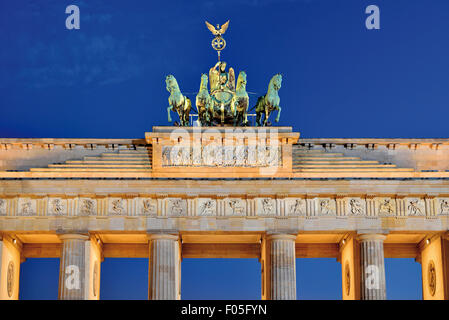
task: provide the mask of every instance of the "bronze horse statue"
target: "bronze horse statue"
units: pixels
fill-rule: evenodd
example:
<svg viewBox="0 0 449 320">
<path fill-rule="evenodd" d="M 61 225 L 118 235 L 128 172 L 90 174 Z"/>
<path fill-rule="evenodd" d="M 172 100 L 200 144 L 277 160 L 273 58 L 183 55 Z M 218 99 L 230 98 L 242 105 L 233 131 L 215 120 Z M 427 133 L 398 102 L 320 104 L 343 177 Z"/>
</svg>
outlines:
<svg viewBox="0 0 449 320">
<path fill-rule="evenodd" d="M 210 116 L 212 105 L 211 97 L 208 90 L 208 77 L 206 74 L 202 74 L 201 78 L 200 89 L 196 97 L 196 106 L 198 113 L 198 120 L 201 126 L 209 126 L 211 121 Z"/>
<path fill-rule="evenodd" d="M 246 73 L 243 71 L 241 71 L 238 76 L 236 90 L 235 94 L 232 99 L 231 103 L 231 107 L 233 111 L 234 117 L 234 126 L 245 126 L 248 124 L 247 115 L 247 111 L 249 103 L 249 97 L 246 91 L 246 86 L 247 82 L 246 78 Z"/>
<path fill-rule="evenodd" d="M 169 103 L 169 107 L 167 108 L 168 116 L 168 122 L 172 122 L 172 119 L 170 115 L 170 111 L 177 112 L 179 116 L 180 120 L 180 126 L 189 126 L 189 116 L 191 107 L 191 103 L 190 99 L 183 95 L 180 90 L 177 81 L 173 75 L 168 75 L 166 78 L 166 88 L 170 95 L 168 99 Z"/>
<path fill-rule="evenodd" d="M 280 90 L 282 82 L 282 74 L 277 74 L 270 80 L 267 93 L 263 96 L 259 97 L 255 107 L 256 111 L 256 126 L 266 126 L 268 123 L 268 119 L 272 111 L 277 110 L 278 112 L 274 122 L 279 122 L 281 110 L 280 103 L 280 98 L 277 92 Z M 265 119 L 261 122 L 263 114 Z"/>
</svg>

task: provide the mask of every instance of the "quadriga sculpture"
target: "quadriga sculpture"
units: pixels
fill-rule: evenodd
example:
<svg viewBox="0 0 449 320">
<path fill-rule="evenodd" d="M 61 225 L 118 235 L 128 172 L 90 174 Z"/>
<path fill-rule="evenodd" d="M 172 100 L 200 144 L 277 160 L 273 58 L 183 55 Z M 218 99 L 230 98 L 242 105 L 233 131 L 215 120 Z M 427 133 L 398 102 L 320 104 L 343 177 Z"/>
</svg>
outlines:
<svg viewBox="0 0 449 320">
<path fill-rule="evenodd" d="M 281 110 L 280 103 L 280 98 L 277 92 L 280 90 L 282 82 L 282 74 L 277 74 L 270 80 L 267 93 L 263 96 L 259 97 L 257 103 L 255 107 L 256 111 L 256 126 L 266 126 L 271 112 L 277 110 L 278 112 L 274 122 L 279 122 Z M 262 118 L 263 114 L 265 116 L 262 123 Z"/>
<path fill-rule="evenodd" d="M 231 106 L 234 116 L 234 126 L 245 126 L 248 124 L 247 115 L 247 111 L 249 103 L 249 97 L 246 91 L 247 77 L 245 71 L 240 71 L 237 81 L 236 91 L 233 97 L 231 102 Z"/>
<path fill-rule="evenodd" d="M 202 127 L 203 126 L 209 126 L 211 121 L 210 116 L 212 105 L 211 97 L 208 90 L 208 77 L 206 74 L 202 74 L 201 78 L 200 89 L 196 97 L 196 106 L 198 113 L 198 119 Z"/>
<path fill-rule="evenodd" d="M 172 117 L 171 119 L 170 111 L 177 112 L 179 116 L 180 120 L 180 126 L 189 126 L 189 116 L 191 107 L 191 103 L 190 99 L 183 95 L 180 90 L 177 81 L 173 75 L 167 75 L 166 78 L 166 88 L 170 95 L 168 99 L 169 103 L 169 107 L 167 108 L 168 116 L 168 122 L 172 122 Z"/>
</svg>

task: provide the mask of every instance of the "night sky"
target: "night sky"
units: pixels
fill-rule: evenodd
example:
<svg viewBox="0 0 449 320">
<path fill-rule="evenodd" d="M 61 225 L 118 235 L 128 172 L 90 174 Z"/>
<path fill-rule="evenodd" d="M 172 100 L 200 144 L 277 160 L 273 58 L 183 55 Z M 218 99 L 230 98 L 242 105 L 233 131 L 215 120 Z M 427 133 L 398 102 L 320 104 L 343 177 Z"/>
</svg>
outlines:
<svg viewBox="0 0 449 320">
<path fill-rule="evenodd" d="M 193 100 L 199 87 L 201 73 L 207 73 L 218 58 L 210 46 L 212 36 L 205 26 L 204 19 L 214 24 L 232 20 L 225 36 L 228 45 L 221 58 L 237 71 L 246 70 L 251 107 L 265 93 L 271 77 L 278 72 L 284 75 L 280 92 L 282 111 L 280 125 L 291 126 L 305 138 L 448 138 L 447 124 L 449 112 L 449 0 L 295 0 L 157 1 L 93 1 L 58 0 L 50 1 L 0 0 L 0 138 L 143 138 L 153 125 L 168 125 L 166 112 L 168 93 L 165 88 L 165 75 L 174 74 L 182 91 Z M 260 265 L 256 259 L 184 259 L 182 267 L 182 298 L 187 299 L 260 299 Z M 147 299 L 147 259 L 106 259 L 102 266 L 101 297 L 105 299 Z M 341 266 L 335 259 L 297 259 L 298 299 L 341 299 Z M 57 299 L 59 259 L 28 259 L 21 267 L 20 299 Z M 421 299 L 420 265 L 411 259 L 386 259 L 387 295 L 388 299 Z M 79 6 L 81 13 L 81 30 L 67 30 L 65 8 L 72 4 Z M 373 3 L 380 8 L 380 30 L 367 30 L 365 8 Z"/>
</svg>

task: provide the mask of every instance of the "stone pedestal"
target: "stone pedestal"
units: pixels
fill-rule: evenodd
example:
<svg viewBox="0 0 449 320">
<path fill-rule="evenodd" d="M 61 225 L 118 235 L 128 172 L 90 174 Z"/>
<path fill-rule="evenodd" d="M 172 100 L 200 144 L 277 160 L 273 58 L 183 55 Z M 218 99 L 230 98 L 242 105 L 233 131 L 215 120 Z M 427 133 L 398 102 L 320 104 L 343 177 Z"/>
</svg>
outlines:
<svg viewBox="0 0 449 320">
<path fill-rule="evenodd" d="M 261 265 L 262 263 L 262 299 L 267 300 L 296 300 L 296 263 L 295 244 L 296 236 L 288 234 L 274 234 L 266 236 L 262 244 Z"/>
<path fill-rule="evenodd" d="M 94 239 L 90 240 L 88 235 L 74 234 L 59 235 L 62 242 L 62 246 L 60 262 L 59 291 L 59 300 L 94 300 L 99 299 L 100 287 L 101 251 L 100 245 Z"/>
<path fill-rule="evenodd" d="M 17 300 L 19 297 L 19 289 L 20 267 L 21 260 L 20 245 L 18 242 L 8 238 L 0 238 L 0 300 Z"/>
<path fill-rule="evenodd" d="M 159 234 L 150 234 L 149 253 L 149 300 L 180 300 L 180 259 L 181 261 L 179 235 Z"/>
<path fill-rule="evenodd" d="M 360 258 L 361 262 L 360 266 L 361 284 L 361 300 L 386 300 L 386 291 L 385 274 L 384 257 L 383 242 L 387 236 L 380 234 L 363 234 L 358 237 L 360 244 Z"/>
<path fill-rule="evenodd" d="M 235 177 L 242 178 L 255 177 L 290 176 L 292 171 L 292 146 L 299 140 L 299 133 L 292 132 L 292 127 L 182 127 L 161 126 L 153 128 L 153 132 L 145 132 L 146 143 L 152 144 L 152 176 L 161 176 L 174 175 L 185 178 Z"/>
</svg>

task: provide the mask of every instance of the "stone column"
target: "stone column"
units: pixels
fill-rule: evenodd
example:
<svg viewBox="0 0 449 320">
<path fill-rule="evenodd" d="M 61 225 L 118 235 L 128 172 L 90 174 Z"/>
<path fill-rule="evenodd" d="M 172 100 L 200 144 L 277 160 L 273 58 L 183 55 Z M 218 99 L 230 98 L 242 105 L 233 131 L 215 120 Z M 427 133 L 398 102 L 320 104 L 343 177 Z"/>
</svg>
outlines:
<svg viewBox="0 0 449 320">
<path fill-rule="evenodd" d="M 179 235 L 159 234 L 150 234 L 149 253 L 149 300 L 180 300 L 180 261 L 181 259 L 179 239 Z"/>
<path fill-rule="evenodd" d="M 419 244 L 420 254 L 417 260 L 421 263 L 422 277 L 422 286 L 423 300 L 449 300 L 449 242 L 445 236 L 436 235 L 430 238 L 426 238 Z"/>
<path fill-rule="evenodd" d="M 358 237 L 360 244 L 360 263 L 361 267 L 360 272 L 361 277 L 360 281 L 361 287 L 361 300 L 386 300 L 386 292 L 385 273 L 384 258 L 383 241 L 385 240 L 386 236 L 382 234 L 363 234 Z"/>
<path fill-rule="evenodd" d="M 360 300 L 360 269 L 361 265 L 360 260 L 360 253 L 359 244 L 352 234 L 342 240 L 339 244 L 339 260 L 341 264 L 342 268 L 342 300 Z"/>
<path fill-rule="evenodd" d="M 20 272 L 21 254 L 21 250 L 22 244 L 18 241 L 6 236 L 2 238 L 0 234 L 0 300 L 17 300 L 19 297 L 19 284 Z"/>
<path fill-rule="evenodd" d="M 74 234 L 59 235 L 62 242 L 62 246 L 60 262 L 59 289 L 59 293 L 58 298 L 61 300 L 81 300 L 85 299 L 86 283 L 85 279 L 86 265 L 86 243 L 89 239 L 88 235 Z"/>
<path fill-rule="evenodd" d="M 262 242 L 262 257 L 261 261 L 262 265 L 262 299 L 281 300 L 296 300 L 296 260 L 295 245 L 296 235 L 286 234 L 274 234 L 266 236 L 268 237 Z"/>
</svg>

